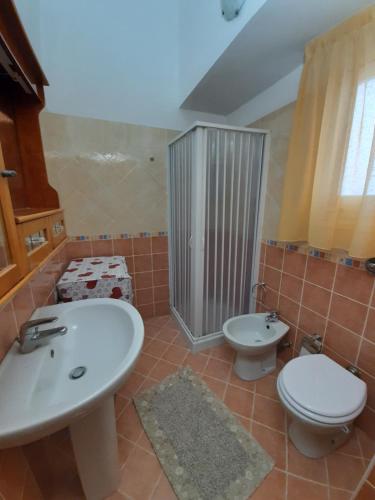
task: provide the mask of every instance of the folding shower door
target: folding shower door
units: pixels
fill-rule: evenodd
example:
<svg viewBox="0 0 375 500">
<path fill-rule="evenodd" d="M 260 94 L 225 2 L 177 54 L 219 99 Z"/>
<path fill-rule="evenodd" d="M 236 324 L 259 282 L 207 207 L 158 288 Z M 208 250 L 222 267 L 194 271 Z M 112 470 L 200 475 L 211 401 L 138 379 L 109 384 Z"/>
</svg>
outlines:
<svg viewBox="0 0 375 500">
<path fill-rule="evenodd" d="M 170 298 L 172 310 L 193 339 L 221 332 L 224 321 L 230 317 L 250 311 L 254 256 L 257 234 L 261 176 L 264 153 L 265 132 L 248 129 L 227 128 L 199 123 L 169 145 L 169 184 Z"/>
</svg>

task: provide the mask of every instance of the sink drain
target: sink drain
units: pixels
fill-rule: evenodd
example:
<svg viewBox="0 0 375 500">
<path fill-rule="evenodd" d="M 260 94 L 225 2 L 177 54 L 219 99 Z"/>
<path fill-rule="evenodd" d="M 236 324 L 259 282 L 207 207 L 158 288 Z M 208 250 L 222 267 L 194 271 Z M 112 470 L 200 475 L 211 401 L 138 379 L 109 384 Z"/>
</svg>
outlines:
<svg viewBox="0 0 375 500">
<path fill-rule="evenodd" d="M 85 366 L 78 366 L 70 371 L 69 376 L 69 378 L 74 380 L 80 378 L 86 373 L 87 369 Z"/>
</svg>

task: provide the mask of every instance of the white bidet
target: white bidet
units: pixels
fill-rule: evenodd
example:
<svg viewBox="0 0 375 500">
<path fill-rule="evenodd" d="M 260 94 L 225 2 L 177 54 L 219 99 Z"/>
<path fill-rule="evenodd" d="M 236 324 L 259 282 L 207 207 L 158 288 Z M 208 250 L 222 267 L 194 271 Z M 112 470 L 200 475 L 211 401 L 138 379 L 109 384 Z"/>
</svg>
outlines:
<svg viewBox="0 0 375 500">
<path fill-rule="evenodd" d="M 238 316 L 229 319 L 224 323 L 223 328 L 224 336 L 228 342 L 237 352 L 234 368 L 236 373 L 241 379 L 248 380 L 256 380 L 272 372 L 276 367 L 276 352 L 277 344 L 282 338 L 288 332 L 289 328 L 286 324 L 279 320 L 271 322 L 266 322 L 267 313 L 257 313 Z"/>
</svg>

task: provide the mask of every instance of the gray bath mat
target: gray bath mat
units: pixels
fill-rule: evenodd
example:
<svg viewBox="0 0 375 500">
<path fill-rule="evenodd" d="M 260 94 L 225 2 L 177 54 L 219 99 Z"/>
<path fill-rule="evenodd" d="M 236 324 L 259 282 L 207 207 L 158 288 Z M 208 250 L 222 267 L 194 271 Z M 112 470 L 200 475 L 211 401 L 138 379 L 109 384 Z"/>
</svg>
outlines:
<svg viewBox="0 0 375 500">
<path fill-rule="evenodd" d="M 164 380 L 159 384 L 136 397 L 134 401 L 144 428 L 167 475 L 179 499 L 184 500 L 240 500 L 247 499 L 273 467 L 273 462 L 263 449 L 250 436 L 231 412 L 189 368 L 184 368 Z"/>
</svg>

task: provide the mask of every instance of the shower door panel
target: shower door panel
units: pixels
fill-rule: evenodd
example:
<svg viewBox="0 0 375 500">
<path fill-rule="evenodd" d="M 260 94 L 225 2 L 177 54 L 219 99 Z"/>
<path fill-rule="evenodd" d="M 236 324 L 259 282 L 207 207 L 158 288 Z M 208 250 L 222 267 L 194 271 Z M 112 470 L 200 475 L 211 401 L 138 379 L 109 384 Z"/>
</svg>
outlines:
<svg viewBox="0 0 375 500">
<path fill-rule="evenodd" d="M 193 157 L 195 149 L 194 142 L 195 142 L 194 133 L 190 132 L 169 147 L 169 181 L 170 203 L 169 211 L 170 223 L 170 233 L 169 237 L 170 243 L 170 289 L 171 295 L 170 300 L 171 304 L 183 320 L 190 331 L 193 327 L 194 316 L 192 312 L 191 290 L 192 276 L 191 228 L 192 222 L 191 212 L 192 208 L 192 179 Z"/>
<path fill-rule="evenodd" d="M 244 132 L 207 128 L 205 212 L 205 233 L 203 287 L 203 335 L 222 331 L 223 322 L 230 317 L 249 312 L 250 302 L 250 290 L 254 242 L 256 231 L 260 179 L 262 162 L 264 135 Z"/>
</svg>

